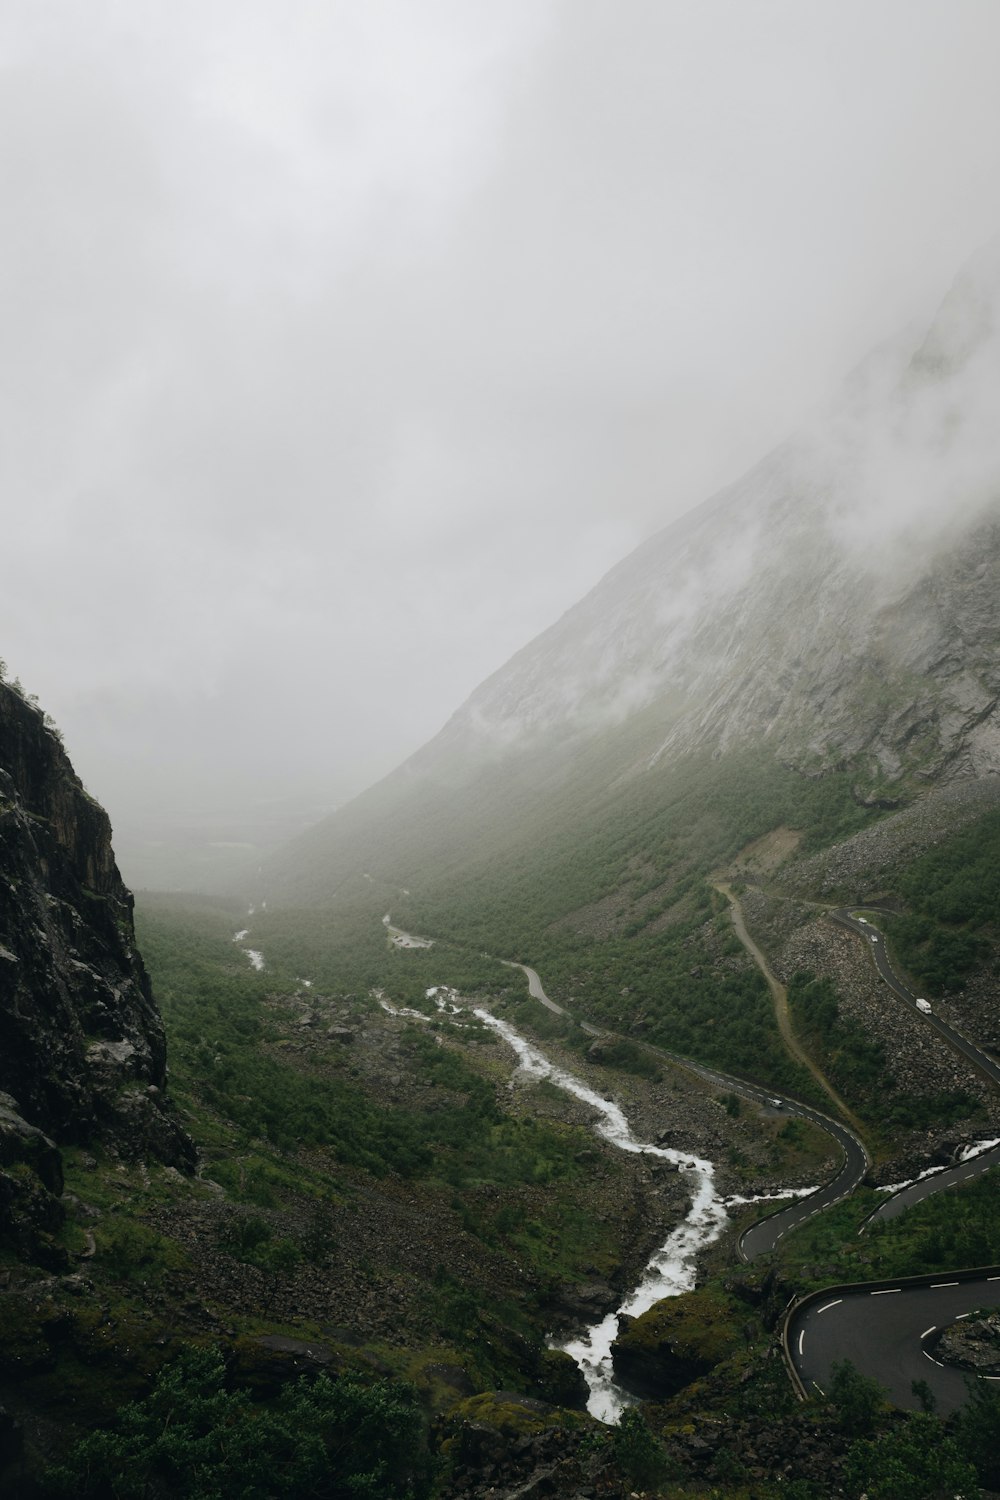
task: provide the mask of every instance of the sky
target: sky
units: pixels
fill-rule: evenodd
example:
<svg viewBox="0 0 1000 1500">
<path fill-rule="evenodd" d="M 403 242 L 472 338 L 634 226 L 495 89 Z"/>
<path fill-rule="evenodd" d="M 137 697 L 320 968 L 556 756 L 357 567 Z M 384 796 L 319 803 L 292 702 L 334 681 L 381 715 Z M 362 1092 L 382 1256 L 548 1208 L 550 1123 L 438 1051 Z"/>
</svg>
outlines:
<svg viewBox="0 0 1000 1500">
<path fill-rule="evenodd" d="M 575 602 L 631 548 L 739 474 L 827 402 L 871 346 L 932 313 L 962 262 L 1000 229 L 999 7 L 991 0 L 437 0 L 7 0 L 0 7 L 0 169 L 3 178 L 0 654 L 61 727 L 77 771 L 111 814 L 125 877 L 157 884 L 156 853 L 172 828 L 225 843 L 320 814 L 379 778 L 436 732 L 472 689 Z"/>
</svg>

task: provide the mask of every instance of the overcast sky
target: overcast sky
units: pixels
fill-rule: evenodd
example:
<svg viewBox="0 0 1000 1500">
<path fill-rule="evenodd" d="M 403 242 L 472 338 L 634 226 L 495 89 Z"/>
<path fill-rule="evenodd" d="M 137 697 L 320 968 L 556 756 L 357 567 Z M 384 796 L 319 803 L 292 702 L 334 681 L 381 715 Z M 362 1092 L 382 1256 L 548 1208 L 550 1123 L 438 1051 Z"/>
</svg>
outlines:
<svg viewBox="0 0 1000 1500">
<path fill-rule="evenodd" d="M 522 0 L 4 0 L 0 8 L 3 372 L 1 654 L 62 727 L 75 764 L 122 834 L 212 804 L 238 809 L 293 793 L 329 805 L 370 783 L 432 735 L 475 685 L 579 598 L 624 552 L 745 468 L 827 398 L 873 343 L 933 310 L 962 261 L 1000 228 L 1000 5 L 990 0 Z"/>
</svg>

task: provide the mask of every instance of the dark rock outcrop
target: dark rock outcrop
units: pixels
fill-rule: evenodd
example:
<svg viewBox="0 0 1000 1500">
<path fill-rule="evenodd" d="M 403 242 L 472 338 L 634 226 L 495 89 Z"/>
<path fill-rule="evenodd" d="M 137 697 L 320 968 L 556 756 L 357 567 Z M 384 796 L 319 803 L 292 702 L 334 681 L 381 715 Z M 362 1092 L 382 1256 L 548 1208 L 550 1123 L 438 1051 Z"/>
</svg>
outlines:
<svg viewBox="0 0 1000 1500">
<path fill-rule="evenodd" d="M 990 1312 L 948 1325 L 929 1345 L 934 1356 L 941 1362 L 980 1376 L 988 1376 L 995 1379 L 1000 1373 L 1000 1313 Z"/>
<path fill-rule="evenodd" d="M 179 1125 L 165 1096 L 166 1058 L 164 1030 L 135 941 L 132 898 L 116 869 L 107 814 L 84 790 L 57 735 L 38 708 L 0 682 L 0 1095 L 0 1166 L 9 1180 L 26 1167 L 49 1195 L 62 1188 L 57 1145 L 102 1141 L 127 1158 L 151 1157 L 187 1169 L 194 1164 L 194 1147 Z"/>
<path fill-rule="evenodd" d="M 626 1389 L 644 1399 L 666 1400 L 710 1372 L 740 1346 L 740 1337 L 733 1319 L 734 1308 L 730 1300 L 710 1289 L 655 1303 L 646 1313 L 634 1318 L 619 1317 L 619 1335 L 611 1347 L 615 1376 Z"/>
</svg>

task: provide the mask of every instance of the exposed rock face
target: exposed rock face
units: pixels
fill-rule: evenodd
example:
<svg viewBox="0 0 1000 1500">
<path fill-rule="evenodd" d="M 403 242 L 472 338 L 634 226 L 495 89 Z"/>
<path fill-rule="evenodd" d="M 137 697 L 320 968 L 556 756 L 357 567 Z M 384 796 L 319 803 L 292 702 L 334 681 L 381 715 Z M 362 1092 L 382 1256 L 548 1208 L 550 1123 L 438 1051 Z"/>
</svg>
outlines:
<svg viewBox="0 0 1000 1500">
<path fill-rule="evenodd" d="M 42 713 L 10 688 L 0 683 L 0 1092 L 8 1096 L 0 1113 L 0 1160 L 8 1164 L 5 1142 L 22 1141 L 21 1160 L 31 1160 L 44 1180 L 50 1155 L 38 1144 L 42 1133 L 61 1145 L 103 1139 L 129 1157 L 148 1155 L 185 1168 L 193 1163 L 195 1149 L 176 1121 L 165 1098 L 165 1044 L 163 1028 L 134 939 L 131 893 L 124 887 L 114 861 L 107 815 L 83 789 L 56 734 L 46 727 Z"/>
<path fill-rule="evenodd" d="M 762 739 L 806 771 L 850 763 L 879 783 L 912 772 L 936 778 L 1000 770 L 1000 587 L 1000 451 L 995 412 L 1000 373 L 1000 241 L 964 268 L 919 347 L 878 351 L 847 385 L 835 407 L 728 488 L 649 540 L 608 574 L 588 596 L 484 683 L 413 764 L 428 771 L 443 754 L 535 746 L 554 736 L 582 737 L 651 709 L 664 725 L 657 755 L 701 747 L 716 751 Z"/>
</svg>

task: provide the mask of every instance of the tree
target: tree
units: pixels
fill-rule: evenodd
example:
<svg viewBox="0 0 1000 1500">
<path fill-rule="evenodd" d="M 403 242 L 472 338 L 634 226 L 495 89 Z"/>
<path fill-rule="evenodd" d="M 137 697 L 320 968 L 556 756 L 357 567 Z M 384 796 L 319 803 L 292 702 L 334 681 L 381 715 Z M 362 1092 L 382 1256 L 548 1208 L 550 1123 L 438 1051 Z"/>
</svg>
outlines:
<svg viewBox="0 0 1000 1500">
<path fill-rule="evenodd" d="M 430 1494 L 432 1471 L 424 1420 L 415 1391 L 405 1385 L 385 1380 L 367 1384 L 349 1376 L 334 1381 L 325 1375 L 288 1385 L 273 1404 L 257 1407 L 246 1392 L 226 1390 L 224 1361 L 219 1349 L 189 1349 L 161 1371 L 148 1398 L 124 1407 L 114 1428 L 94 1432 L 75 1446 L 65 1464 L 46 1475 L 45 1493 L 61 1500 L 143 1500 L 150 1494 L 176 1496 L 180 1500 L 218 1500 L 219 1496 L 239 1496 L 241 1500 L 421 1500 Z"/>
<path fill-rule="evenodd" d="M 935 1411 L 937 1403 L 936 1397 L 928 1382 L 924 1379 L 911 1381 L 911 1391 L 915 1398 L 920 1402 L 921 1410 L 929 1415 Z"/>
<path fill-rule="evenodd" d="M 898 1429 L 875 1440 L 856 1443 L 848 1454 L 846 1476 L 850 1494 L 867 1494 L 868 1500 L 932 1500 L 939 1496 L 954 1500 L 973 1500 L 978 1493 L 975 1468 L 962 1454 L 955 1440 L 945 1436 L 942 1423 L 930 1414 L 920 1413 L 908 1417 Z"/>
<path fill-rule="evenodd" d="M 658 1480 L 664 1477 L 669 1467 L 669 1461 L 663 1446 L 653 1433 L 638 1408 L 629 1406 L 623 1413 L 612 1440 L 612 1449 L 615 1461 L 620 1470 L 631 1482 L 641 1485 L 655 1485 Z"/>
<path fill-rule="evenodd" d="M 829 1389 L 829 1398 L 837 1413 L 838 1424 L 843 1431 L 856 1435 L 866 1435 L 873 1432 L 879 1413 L 885 1408 L 887 1393 L 877 1381 L 861 1374 L 850 1360 L 845 1360 L 832 1366 L 833 1377 Z"/>
<path fill-rule="evenodd" d="M 993 1490 L 1000 1488 L 1000 1392 L 993 1386 L 981 1380 L 969 1379 L 967 1383 L 968 1397 L 966 1403 L 955 1419 L 953 1429 L 955 1438 L 961 1451 L 974 1465 L 980 1482 L 987 1488 Z"/>
</svg>

